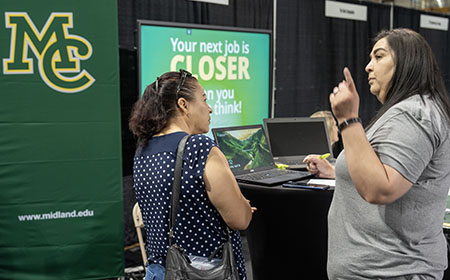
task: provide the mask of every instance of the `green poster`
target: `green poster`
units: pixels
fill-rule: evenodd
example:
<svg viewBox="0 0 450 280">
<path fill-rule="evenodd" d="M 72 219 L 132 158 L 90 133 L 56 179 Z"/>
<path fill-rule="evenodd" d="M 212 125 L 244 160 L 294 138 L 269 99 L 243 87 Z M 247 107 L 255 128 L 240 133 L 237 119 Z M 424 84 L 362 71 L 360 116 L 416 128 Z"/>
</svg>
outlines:
<svg viewBox="0 0 450 280">
<path fill-rule="evenodd" d="M 3 1 L 0 10 L 0 53 L 2 66 L 0 77 L 0 279 L 103 279 L 123 275 L 124 266 L 123 253 L 123 215 L 118 56 L 117 1 L 103 0 L 92 1 L 22 0 L 18 1 Z"/>
<path fill-rule="evenodd" d="M 167 71 L 177 71 L 181 68 L 190 72 L 197 78 L 204 89 L 208 103 L 212 109 L 210 128 L 244 125 L 262 124 L 264 118 L 269 117 L 269 100 L 271 95 L 270 84 L 270 69 L 271 55 L 270 50 L 271 38 L 270 33 L 265 30 L 221 29 L 214 27 L 196 25 L 192 26 L 181 24 L 164 26 L 164 23 L 142 21 L 139 30 L 139 40 L 141 93 L 143 93 L 147 85 L 153 83 L 158 76 Z"/>
</svg>

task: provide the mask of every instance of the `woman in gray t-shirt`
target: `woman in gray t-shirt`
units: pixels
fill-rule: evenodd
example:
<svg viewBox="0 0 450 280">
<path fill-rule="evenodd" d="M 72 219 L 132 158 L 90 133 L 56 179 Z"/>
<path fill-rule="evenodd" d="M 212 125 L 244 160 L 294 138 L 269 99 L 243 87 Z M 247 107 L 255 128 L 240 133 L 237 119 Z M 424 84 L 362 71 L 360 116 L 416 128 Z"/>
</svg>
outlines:
<svg viewBox="0 0 450 280">
<path fill-rule="evenodd" d="M 344 68 L 345 80 L 335 87 L 329 98 L 333 112 L 338 121 L 345 149 L 338 158 L 334 167 L 324 160 L 312 154 L 306 158 L 310 172 L 322 177 L 336 178 L 336 187 L 328 218 L 328 275 L 330 279 L 441 279 L 447 266 L 447 249 L 442 227 L 450 181 L 450 103 L 437 63 L 429 45 L 421 35 L 409 29 L 396 29 L 389 31 L 382 31 L 375 39 L 366 70 L 371 92 L 383 105 L 368 127 L 364 129 L 358 116 L 359 98 L 349 70 Z"/>
</svg>

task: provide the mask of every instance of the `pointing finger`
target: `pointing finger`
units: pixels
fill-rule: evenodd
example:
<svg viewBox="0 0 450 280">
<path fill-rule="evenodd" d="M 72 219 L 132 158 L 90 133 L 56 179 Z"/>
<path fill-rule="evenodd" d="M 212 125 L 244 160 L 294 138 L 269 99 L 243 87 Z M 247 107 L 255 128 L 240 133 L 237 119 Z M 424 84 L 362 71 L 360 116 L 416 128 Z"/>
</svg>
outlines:
<svg viewBox="0 0 450 280">
<path fill-rule="evenodd" d="M 346 66 L 343 71 L 343 73 L 345 77 L 345 79 L 349 88 L 353 87 L 354 86 L 354 82 L 351 74 L 349 69 Z"/>
</svg>

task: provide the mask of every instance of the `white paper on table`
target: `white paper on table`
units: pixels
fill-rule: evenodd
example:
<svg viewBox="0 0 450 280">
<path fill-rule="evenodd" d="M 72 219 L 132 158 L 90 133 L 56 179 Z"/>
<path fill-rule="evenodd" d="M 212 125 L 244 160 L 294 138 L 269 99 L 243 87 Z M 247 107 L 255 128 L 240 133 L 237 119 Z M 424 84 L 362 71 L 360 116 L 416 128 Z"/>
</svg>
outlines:
<svg viewBox="0 0 450 280">
<path fill-rule="evenodd" d="M 334 187 L 335 185 L 335 179 L 312 179 L 307 182 L 308 185 L 323 185 L 330 186 Z"/>
</svg>

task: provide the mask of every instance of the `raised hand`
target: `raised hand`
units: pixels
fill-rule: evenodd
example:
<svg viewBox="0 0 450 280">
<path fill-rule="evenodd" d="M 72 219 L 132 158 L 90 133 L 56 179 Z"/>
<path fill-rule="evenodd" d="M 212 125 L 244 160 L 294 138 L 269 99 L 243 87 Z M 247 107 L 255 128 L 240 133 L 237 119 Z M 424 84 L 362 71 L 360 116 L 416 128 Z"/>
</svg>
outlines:
<svg viewBox="0 0 450 280">
<path fill-rule="evenodd" d="M 334 88 L 333 93 L 330 94 L 329 99 L 331 104 L 332 110 L 334 114 L 337 119 L 338 123 L 342 123 L 345 120 L 358 117 L 359 107 L 359 96 L 349 69 L 346 66 L 343 71 L 345 79 L 344 81 L 340 82 L 338 86 Z"/>
</svg>

